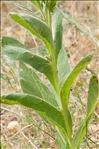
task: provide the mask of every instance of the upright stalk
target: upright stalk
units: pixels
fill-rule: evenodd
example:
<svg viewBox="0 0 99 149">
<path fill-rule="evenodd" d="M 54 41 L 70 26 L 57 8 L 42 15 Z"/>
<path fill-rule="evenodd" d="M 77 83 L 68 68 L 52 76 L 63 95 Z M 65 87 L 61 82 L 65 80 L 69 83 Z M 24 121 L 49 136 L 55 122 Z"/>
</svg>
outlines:
<svg viewBox="0 0 99 149">
<path fill-rule="evenodd" d="M 65 122 L 66 129 L 65 127 L 67 135 L 66 136 L 66 140 L 68 143 L 66 148 L 68 149 L 72 149 L 71 144 L 71 139 L 68 135 L 67 128 L 66 130 L 67 126 L 69 130 L 67 115 L 68 115 L 68 108 L 67 111 L 64 103 L 60 96 L 59 81 L 57 70 L 57 62 L 55 54 L 54 46 L 54 42 L 53 45 L 53 46 L 51 50 L 51 54 L 50 57 L 53 71 L 55 83 L 55 88 L 58 99 L 58 102 L 60 109 L 63 113 L 64 118 Z M 51 14 L 49 10 L 47 8 L 46 12 L 47 20 L 46 18 L 47 22 L 46 22 L 50 28 L 50 29 L 52 33 L 52 24 L 51 20 L 52 22 L 51 18 Z"/>
</svg>

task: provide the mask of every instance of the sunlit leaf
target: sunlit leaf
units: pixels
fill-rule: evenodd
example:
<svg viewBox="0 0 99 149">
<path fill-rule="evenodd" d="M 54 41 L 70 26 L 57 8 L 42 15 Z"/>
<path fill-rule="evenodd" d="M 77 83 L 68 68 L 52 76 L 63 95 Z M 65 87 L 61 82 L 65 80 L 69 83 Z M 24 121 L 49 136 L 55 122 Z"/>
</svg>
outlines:
<svg viewBox="0 0 99 149">
<path fill-rule="evenodd" d="M 53 43 L 51 31 L 49 28 L 44 22 L 37 18 L 32 16 L 23 14 L 12 13 L 10 14 L 13 19 L 14 20 L 28 30 L 33 34 L 44 42 L 48 49 L 50 54 L 51 54 L 52 47 Z"/>
<path fill-rule="evenodd" d="M 64 82 L 64 83 L 61 90 L 61 94 L 62 100 L 63 100 L 66 107 L 68 107 L 68 102 L 70 90 L 74 82 L 78 76 L 81 71 L 86 67 L 91 60 L 92 59 L 92 55 L 89 55 L 87 56 L 80 61 L 76 66 L 70 73 Z"/>
<path fill-rule="evenodd" d="M 77 77 L 80 72 L 85 68 L 90 61 L 91 61 L 92 57 L 91 55 L 88 56 L 82 59 L 70 73 L 64 82 L 64 83 L 61 89 L 61 94 L 60 92 L 61 96 L 61 100 L 64 112 L 65 121 L 66 127 L 68 134 L 69 137 L 71 137 L 72 133 L 72 125 L 71 118 L 70 114 L 68 110 L 68 105 L 70 90 L 73 84 L 73 83 Z"/>
</svg>

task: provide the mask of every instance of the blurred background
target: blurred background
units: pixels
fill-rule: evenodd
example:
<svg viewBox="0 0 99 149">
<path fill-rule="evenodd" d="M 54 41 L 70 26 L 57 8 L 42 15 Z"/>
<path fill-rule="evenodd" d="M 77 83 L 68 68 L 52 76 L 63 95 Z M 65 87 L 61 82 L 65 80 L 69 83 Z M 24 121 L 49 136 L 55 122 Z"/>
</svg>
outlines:
<svg viewBox="0 0 99 149">
<path fill-rule="evenodd" d="M 86 103 L 88 88 L 89 77 L 93 73 L 99 75 L 98 71 L 99 65 L 99 52 L 98 48 L 99 44 L 98 42 L 99 38 L 99 5 L 98 1 L 58 1 L 57 6 L 63 14 L 65 12 L 63 20 L 63 25 L 64 29 L 63 36 L 63 43 L 64 47 L 68 54 L 69 60 L 70 66 L 71 64 L 71 69 L 76 65 L 81 58 L 88 54 L 93 53 L 93 59 L 91 63 L 81 74 L 75 83 L 72 90 L 70 97 L 70 107 L 74 121 L 73 120 L 74 126 L 73 131 L 75 131 L 80 122 L 81 118 L 84 117 L 86 107 Z M 50 124 L 44 121 L 33 111 L 29 109 L 19 106 L 9 106 L 1 104 L 1 139 L 2 149 L 59 149 L 58 145 L 56 145 L 55 134 L 56 136 L 55 129 Z M 42 42 L 38 40 L 23 28 L 16 23 L 10 18 L 9 14 L 11 11 L 18 12 L 32 13 L 34 15 L 39 14 L 33 6 L 29 1 L 2 1 L 1 2 L 1 36 L 9 36 L 14 37 L 23 43 L 28 47 L 32 48 L 42 46 Z M 1 56 L 2 61 L 1 70 L 2 68 L 0 77 L 2 84 L 2 94 L 13 92 L 18 92 L 21 90 L 18 78 L 18 64 L 12 61 L 2 54 Z M 98 149 L 99 129 L 98 119 L 99 111 L 99 107 L 96 107 L 95 113 L 91 123 L 88 129 L 88 133 L 81 145 L 81 149 Z M 46 81 L 44 77 L 44 81 Z"/>
</svg>

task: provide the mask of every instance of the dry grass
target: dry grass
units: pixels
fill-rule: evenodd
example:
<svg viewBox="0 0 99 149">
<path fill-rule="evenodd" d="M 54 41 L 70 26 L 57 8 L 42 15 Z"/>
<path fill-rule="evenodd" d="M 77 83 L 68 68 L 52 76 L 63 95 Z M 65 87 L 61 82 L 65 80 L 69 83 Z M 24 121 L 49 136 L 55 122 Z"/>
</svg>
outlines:
<svg viewBox="0 0 99 149">
<path fill-rule="evenodd" d="M 73 68 L 79 60 L 84 56 L 92 52 L 94 55 L 93 61 L 88 66 L 89 71 L 85 69 L 75 83 L 71 93 L 70 100 L 70 107 L 72 114 L 73 112 L 74 122 L 73 120 L 74 125 L 73 132 L 77 129 L 81 118 L 84 117 L 87 95 L 87 91 L 89 79 L 89 76 L 91 76 L 91 71 L 94 71 L 98 76 L 99 60 L 98 41 L 99 37 L 98 20 L 98 16 L 99 10 L 97 1 L 69 1 L 65 2 L 59 1 L 58 6 L 63 10 L 72 14 L 72 18 L 75 18 L 76 22 L 79 22 L 83 30 L 88 30 L 89 34 L 87 35 L 78 30 L 75 26 L 75 22 L 74 24 L 70 24 L 69 20 L 63 21 L 64 29 L 64 33 L 63 40 L 65 49 L 69 53 L 70 57 L 70 63 Z M 34 112 L 30 110 L 23 107 L 17 106 L 8 106 L 1 104 L 1 137 L 2 145 L 4 149 L 59 149 L 55 142 L 55 133 L 54 128 L 44 121 Z M 34 47 L 40 45 L 41 43 L 24 30 L 24 29 L 12 21 L 8 15 L 10 11 L 15 11 L 19 12 L 24 10 L 21 10 L 15 6 L 13 1 L 2 1 L 2 36 L 12 36 L 16 38 L 24 43 L 30 47 Z M 2 94 L 11 92 L 16 91 L 16 92 L 20 91 L 20 86 L 17 78 L 18 74 L 17 67 L 17 63 L 13 62 L 6 58 L 7 57 L 2 56 Z M 99 127 L 98 124 L 98 120 L 99 108 L 97 107 L 94 114 L 93 120 L 88 129 L 88 136 L 89 140 L 84 140 L 82 144 L 81 149 L 87 149 L 89 148 L 94 149 L 98 149 L 98 145 L 97 147 L 99 136 L 98 131 Z M 19 129 L 14 132 L 8 129 L 9 124 L 13 121 L 18 121 Z M 20 1 L 16 3 L 24 3 L 30 10 L 31 8 L 28 1 L 22 2 Z M 78 98 L 78 94 L 79 95 L 81 99 Z M 36 11 L 33 9 L 34 13 Z"/>
</svg>

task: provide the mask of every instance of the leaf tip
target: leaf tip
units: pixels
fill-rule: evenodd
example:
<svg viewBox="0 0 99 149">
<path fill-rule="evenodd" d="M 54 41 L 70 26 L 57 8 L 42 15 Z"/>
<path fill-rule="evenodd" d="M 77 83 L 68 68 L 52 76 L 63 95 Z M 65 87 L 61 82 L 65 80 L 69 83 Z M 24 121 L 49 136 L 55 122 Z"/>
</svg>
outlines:
<svg viewBox="0 0 99 149">
<path fill-rule="evenodd" d="M 95 82 L 98 86 L 99 81 L 98 83 L 98 79 L 96 75 L 93 75 L 90 80 L 90 82 Z"/>
<path fill-rule="evenodd" d="M 93 57 L 93 54 L 91 54 L 87 56 L 88 61 L 91 61 Z"/>
</svg>

